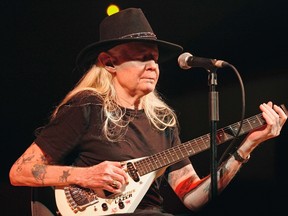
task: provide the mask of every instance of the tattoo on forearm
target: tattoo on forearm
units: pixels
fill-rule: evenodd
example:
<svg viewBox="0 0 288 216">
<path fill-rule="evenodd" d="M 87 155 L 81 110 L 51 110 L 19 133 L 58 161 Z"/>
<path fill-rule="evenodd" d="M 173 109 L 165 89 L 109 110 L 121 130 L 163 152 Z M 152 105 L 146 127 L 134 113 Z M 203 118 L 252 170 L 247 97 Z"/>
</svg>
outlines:
<svg viewBox="0 0 288 216">
<path fill-rule="evenodd" d="M 17 165 L 18 163 L 17 172 L 21 172 L 22 170 L 22 166 L 28 162 L 29 162 L 33 159 L 35 155 L 31 155 L 26 157 L 25 154 L 20 158 L 16 162 Z"/>
<path fill-rule="evenodd" d="M 63 173 L 59 178 L 59 182 L 61 182 L 66 183 L 68 178 L 71 174 L 70 175 L 69 170 L 65 171 L 64 169 Z"/>
<path fill-rule="evenodd" d="M 211 189 L 211 184 L 210 183 L 206 185 L 206 186 L 203 190 L 204 192 L 209 193 L 211 191 L 210 187 Z"/>
<path fill-rule="evenodd" d="M 46 173 L 47 173 L 46 169 L 46 165 L 41 164 L 37 164 L 33 166 L 32 170 L 32 174 L 36 180 L 37 181 L 41 181 L 44 186 L 44 181 Z"/>
<path fill-rule="evenodd" d="M 186 180 L 183 185 L 181 189 L 182 190 L 186 192 L 187 192 L 191 185 L 193 181 L 192 178 L 190 178 Z"/>
<path fill-rule="evenodd" d="M 41 157 L 41 161 L 45 164 L 48 164 L 47 155 L 42 155 Z"/>
</svg>

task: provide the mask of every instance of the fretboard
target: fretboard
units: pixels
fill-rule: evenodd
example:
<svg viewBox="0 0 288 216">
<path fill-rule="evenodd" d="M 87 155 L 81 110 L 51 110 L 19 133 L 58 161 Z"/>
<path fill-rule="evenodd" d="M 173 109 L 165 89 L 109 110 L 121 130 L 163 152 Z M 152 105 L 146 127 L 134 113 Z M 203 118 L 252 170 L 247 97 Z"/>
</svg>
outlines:
<svg viewBox="0 0 288 216">
<path fill-rule="evenodd" d="M 199 137 L 168 149 L 145 158 L 135 162 L 134 163 L 139 175 L 142 176 L 146 174 L 159 169 L 163 167 L 171 165 L 186 158 L 194 155 L 206 150 L 210 147 L 210 134 L 206 134 Z M 240 125 L 240 121 L 226 127 L 219 129 L 216 134 L 216 141 L 217 145 L 221 144 L 234 138 L 237 134 Z M 243 120 L 243 123 L 239 135 L 242 135 L 254 129 L 258 128 L 262 126 L 266 123 L 261 114 L 256 115 Z"/>
</svg>

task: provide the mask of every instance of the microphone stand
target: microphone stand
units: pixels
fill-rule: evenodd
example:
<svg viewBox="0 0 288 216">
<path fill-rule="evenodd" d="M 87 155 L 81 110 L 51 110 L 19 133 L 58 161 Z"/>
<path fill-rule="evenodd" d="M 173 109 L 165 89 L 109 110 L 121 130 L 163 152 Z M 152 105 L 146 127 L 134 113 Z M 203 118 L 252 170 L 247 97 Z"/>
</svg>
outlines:
<svg viewBox="0 0 288 216">
<path fill-rule="evenodd" d="M 218 195 L 217 180 L 217 165 L 218 167 L 217 158 L 217 145 L 216 141 L 217 135 L 217 123 L 219 120 L 219 110 L 218 93 L 216 90 L 217 81 L 216 66 L 211 69 L 206 70 L 210 73 L 208 75 L 209 97 L 209 107 L 210 131 L 210 159 L 211 163 L 210 167 L 211 173 L 211 195 L 210 199 L 214 201 L 217 195 Z"/>
</svg>

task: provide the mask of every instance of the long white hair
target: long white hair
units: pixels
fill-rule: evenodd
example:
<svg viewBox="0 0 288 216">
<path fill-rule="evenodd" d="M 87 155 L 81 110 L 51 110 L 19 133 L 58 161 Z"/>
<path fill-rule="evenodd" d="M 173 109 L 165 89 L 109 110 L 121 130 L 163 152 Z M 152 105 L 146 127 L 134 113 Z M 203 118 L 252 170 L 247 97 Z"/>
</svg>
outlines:
<svg viewBox="0 0 288 216">
<path fill-rule="evenodd" d="M 99 96 L 103 101 L 103 107 L 105 119 L 104 121 L 103 132 L 107 139 L 111 141 L 118 139 L 114 135 L 110 127 L 113 126 L 113 127 L 117 126 L 124 127 L 128 124 L 123 119 L 125 112 L 116 102 L 116 94 L 115 89 L 112 83 L 112 75 L 103 67 L 97 66 L 95 63 L 83 76 L 76 85 L 64 98 L 61 102 L 56 108 L 52 114 L 52 118 L 55 118 L 59 109 L 62 105 L 66 103 L 74 96 L 81 91 L 90 90 L 91 93 Z M 177 118 L 175 113 L 162 99 L 159 95 L 156 90 L 146 95 L 142 99 L 142 104 L 146 115 L 153 126 L 159 130 L 163 131 L 168 127 L 173 127 L 177 125 Z"/>
</svg>

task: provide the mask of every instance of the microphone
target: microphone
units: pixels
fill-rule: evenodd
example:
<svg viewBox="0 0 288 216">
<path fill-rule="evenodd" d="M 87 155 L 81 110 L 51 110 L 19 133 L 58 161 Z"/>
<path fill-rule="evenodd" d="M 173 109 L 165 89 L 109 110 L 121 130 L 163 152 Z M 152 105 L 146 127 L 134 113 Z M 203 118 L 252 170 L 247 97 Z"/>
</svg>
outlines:
<svg viewBox="0 0 288 216">
<path fill-rule="evenodd" d="M 189 69 L 193 67 L 202 67 L 206 69 L 222 68 L 228 65 L 228 63 L 222 60 L 211 59 L 207 58 L 197 57 L 187 52 L 183 53 L 178 57 L 178 63 L 181 69 Z"/>
</svg>

